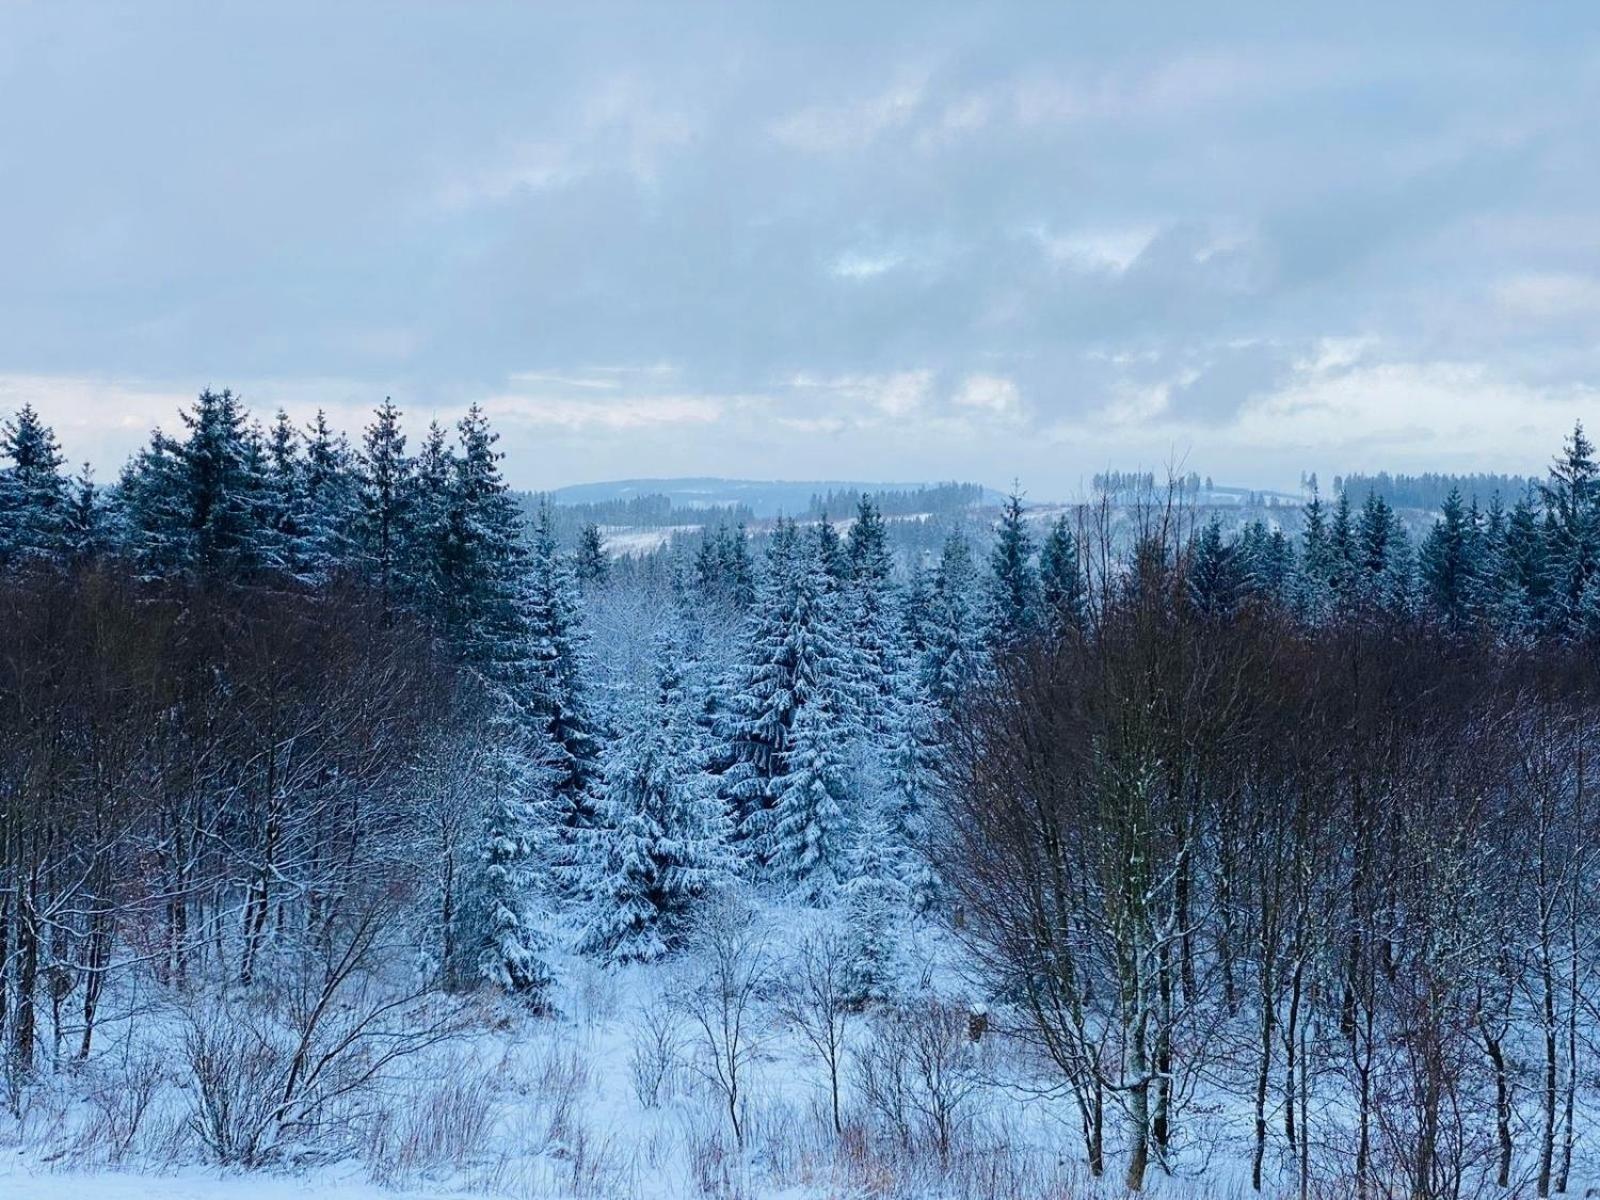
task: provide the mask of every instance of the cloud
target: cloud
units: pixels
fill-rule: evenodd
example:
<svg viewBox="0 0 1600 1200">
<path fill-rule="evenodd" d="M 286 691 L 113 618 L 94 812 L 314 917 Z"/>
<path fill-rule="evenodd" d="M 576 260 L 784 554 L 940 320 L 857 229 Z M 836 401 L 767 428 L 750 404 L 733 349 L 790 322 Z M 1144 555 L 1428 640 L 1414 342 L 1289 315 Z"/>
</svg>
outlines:
<svg viewBox="0 0 1600 1200">
<path fill-rule="evenodd" d="M 785 116 L 773 123 L 771 132 L 774 139 L 785 146 L 810 154 L 829 155 L 863 150 L 888 131 L 908 124 L 917 113 L 923 100 L 924 84 L 921 79 L 911 77 L 873 95 L 852 101 L 811 105 Z"/>
<path fill-rule="evenodd" d="M 1600 313 L 1600 276 L 1563 272 L 1544 272 L 1518 275 L 1499 283 L 1495 289 L 1495 298 L 1503 309 L 1512 316 L 1539 321 L 1549 321 L 1573 318 L 1592 318 Z"/>
<path fill-rule="evenodd" d="M 872 254 L 868 253 L 848 252 L 835 259 L 831 267 L 832 273 L 844 279 L 855 280 L 871 279 L 894 269 L 905 261 L 903 256 L 895 253 Z"/>
<path fill-rule="evenodd" d="M 569 396 L 519 394 L 494 395 L 484 402 L 484 409 L 495 419 L 531 426 L 552 426 L 571 431 L 597 430 L 610 432 L 640 430 L 662 426 L 709 425 L 721 419 L 741 399 L 703 395 L 635 395 L 592 399 Z"/>
<path fill-rule="evenodd" d="M 1026 479 L 1041 498 L 1128 457 L 1160 462 L 1178 444 L 1207 473 L 1271 486 L 1343 454 L 1390 467 L 1460 444 L 1499 469 L 1537 469 L 1600 377 L 1600 239 L 1591 216 L 1600 163 L 1589 150 L 1599 81 L 1583 16 L 1568 5 L 1497 14 L 1429 0 L 1378 28 L 1258 2 L 1151 23 L 1132 9 L 1006 9 L 754 6 L 716 15 L 661 6 L 409 8 L 401 21 L 370 0 L 316 10 L 318 36 L 241 6 L 201 23 L 108 22 L 68 6 L 15 6 L 0 16 L 4 82 L 49 118 L 0 128 L 0 375 L 31 387 L 73 448 L 109 465 L 204 384 L 233 385 L 262 410 L 327 405 L 357 427 L 384 393 L 418 415 L 452 419 L 475 398 L 502 405 L 512 474 L 532 484 L 548 471 L 657 475 L 696 470 L 861 478 L 892 463 L 898 476 Z M 250 44 L 253 65 L 196 103 L 191 64 L 224 58 Z"/>
<path fill-rule="evenodd" d="M 1013 380 L 999 376 L 979 374 L 966 377 L 952 397 L 953 404 L 960 408 L 979 411 L 999 416 L 1015 415 L 1021 411 L 1020 391 Z"/>
<path fill-rule="evenodd" d="M 1057 234 L 1038 228 L 1034 233 L 1051 259 L 1055 262 L 1082 271 L 1102 271 L 1118 275 L 1125 273 L 1153 242 L 1159 231 L 1158 227 L 1142 225 L 1128 227 L 1078 231 Z"/>
<path fill-rule="evenodd" d="M 1447 361 L 1373 361 L 1333 369 L 1304 369 L 1288 385 L 1244 403 L 1234 432 L 1241 444 L 1262 447 L 1294 446 L 1325 459 L 1331 450 L 1341 450 L 1359 466 L 1423 470 L 1427 464 L 1519 462 L 1534 471 L 1552 455 L 1576 416 L 1593 408 L 1600 390 L 1581 382 L 1557 388 L 1531 387 L 1478 363 Z"/>
<path fill-rule="evenodd" d="M 859 374 L 825 377 L 801 374 L 789 381 L 793 406 L 810 409 L 833 407 L 841 410 L 841 417 L 859 425 L 874 424 L 883 418 L 899 419 L 913 415 L 924 408 L 930 397 L 935 374 L 929 368 L 877 374 Z"/>
</svg>

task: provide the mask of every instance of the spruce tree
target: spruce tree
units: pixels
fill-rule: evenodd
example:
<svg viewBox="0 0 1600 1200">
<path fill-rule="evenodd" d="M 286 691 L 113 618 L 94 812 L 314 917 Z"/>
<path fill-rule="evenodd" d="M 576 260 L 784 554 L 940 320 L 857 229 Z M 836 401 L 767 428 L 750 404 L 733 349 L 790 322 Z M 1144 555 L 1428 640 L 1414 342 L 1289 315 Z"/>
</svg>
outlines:
<svg viewBox="0 0 1600 1200">
<path fill-rule="evenodd" d="M 72 555 L 80 561 L 93 560 L 108 552 L 111 548 L 110 532 L 107 527 L 104 501 L 96 484 L 91 466 L 86 462 L 71 481 L 67 509 L 65 534 L 68 547 Z"/>
<path fill-rule="evenodd" d="M 930 841 L 930 815 L 940 759 L 939 710 L 927 692 L 917 671 L 903 670 L 897 673 L 889 738 L 883 761 L 882 823 L 898 881 L 915 908 L 922 912 L 933 903 L 938 882 L 925 854 Z"/>
<path fill-rule="evenodd" d="M 1600 565 L 1600 466 L 1596 463 L 1593 446 L 1587 438 L 1580 422 L 1564 445 L 1562 454 L 1553 464 L 1543 494 L 1549 526 L 1547 561 L 1554 594 L 1555 622 L 1574 627 L 1580 620 L 1584 594 L 1590 579 Z"/>
<path fill-rule="evenodd" d="M 1352 597 L 1357 606 L 1365 612 L 1398 615 L 1405 611 L 1411 599 L 1411 551 L 1403 528 L 1386 500 L 1375 492 L 1370 492 L 1362 507 L 1356 528 L 1355 569 Z"/>
<path fill-rule="evenodd" d="M 1325 505 L 1313 486 L 1311 497 L 1305 505 L 1301 541 L 1300 570 L 1296 579 L 1295 607 L 1302 620 L 1313 626 L 1321 622 L 1330 611 L 1337 570 L 1336 549 L 1328 523 Z"/>
<path fill-rule="evenodd" d="M 833 585 L 843 585 L 850 578 L 851 564 L 843 542 L 825 510 L 811 529 L 811 535 L 816 544 L 816 552 L 828 579 Z"/>
<path fill-rule="evenodd" d="M 890 846 L 886 824 L 870 811 L 859 824 L 849 854 L 849 878 L 843 890 L 847 956 L 845 980 L 851 1002 L 858 1004 L 881 1003 L 894 999 L 896 991 L 896 930 L 906 910 L 907 899 Z"/>
<path fill-rule="evenodd" d="M 413 590 L 407 586 L 406 539 L 416 507 L 414 463 L 406 454 L 406 438 L 400 424 L 401 412 L 387 396 L 365 431 L 358 461 L 358 513 L 355 536 L 362 562 L 387 603 Z"/>
<path fill-rule="evenodd" d="M 1040 603 L 1038 574 L 1033 563 L 1033 543 L 1025 523 L 1021 497 L 1015 491 L 1008 497 L 1002 512 L 995 543 L 990 554 L 989 603 L 990 640 L 996 647 L 1009 648 L 1024 642 L 1037 631 Z"/>
<path fill-rule="evenodd" d="M 1269 529 L 1265 521 L 1258 518 L 1249 522 L 1233 544 L 1233 556 L 1239 572 L 1241 600 L 1248 598 L 1267 605 L 1292 609 L 1297 599 L 1296 563 L 1292 544 L 1281 529 Z"/>
<path fill-rule="evenodd" d="M 605 550 L 604 539 L 598 525 L 588 521 L 581 530 L 574 565 L 576 580 L 581 590 L 587 595 L 605 586 L 610 576 L 610 561 Z"/>
<path fill-rule="evenodd" d="M 703 532 L 695 558 L 694 572 L 696 585 L 704 599 L 742 612 L 747 611 L 755 600 L 756 590 L 755 574 L 749 555 L 747 528 L 741 523 L 734 530 L 721 523 L 714 533 Z"/>
<path fill-rule="evenodd" d="M 351 535 L 360 511 L 359 485 L 353 455 L 345 437 L 329 428 L 324 411 L 319 410 L 306 433 L 303 464 L 304 526 L 304 572 L 315 583 L 325 582 L 340 570 L 355 564 L 355 543 Z"/>
<path fill-rule="evenodd" d="M 736 862 L 730 850 L 731 824 L 706 768 L 706 750 L 680 667 L 682 642 L 670 628 L 657 637 L 655 697 L 626 716 L 621 734 L 608 744 L 602 759 L 596 825 L 580 835 L 579 891 L 591 899 L 591 916 L 581 947 L 614 962 L 655 960 L 682 941 L 698 899 L 733 879 Z"/>
<path fill-rule="evenodd" d="M 1328 570 L 1329 591 L 1338 605 L 1347 607 L 1355 603 L 1354 592 L 1358 577 L 1358 554 L 1356 530 L 1348 493 L 1341 490 L 1329 528 L 1328 547 L 1329 551 Z"/>
<path fill-rule="evenodd" d="M 729 714 L 724 724 L 729 766 L 722 779 L 725 791 L 743 825 L 772 803 L 771 781 L 782 771 L 782 757 L 795 711 L 799 704 L 799 665 L 792 629 L 797 574 L 801 567 L 801 544 L 798 530 L 792 521 L 780 520 L 768 544 L 765 563 L 746 628 L 739 677 L 729 697 Z"/>
<path fill-rule="evenodd" d="M 1041 550 L 1040 563 L 1041 591 L 1046 626 L 1053 637 L 1061 638 L 1083 629 L 1086 615 L 1086 588 L 1076 540 L 1069 527 L 1067 518 L 1064 513 L 1054 522 Z"/>
<path fill-rule="evenodd" d="M 769 549 L 768 572 L 752 628 L 742 684 L 733 699 L 732 738 L 737 761 L 724 780 L 741 813 L 742 829 L 773 874 L 816 899 L 835 883 L 842 866 L 844 817 L 856 793 L 855 751 L 868 738 L 857 702 L 859 672 L 839 609 L 840 593 L 828 570 L 823 536 L 814 531 L 803 540 L 792 522 L 784 522 Z"/>
<path fill-rule="evenodd" d="M 304 488 L 304 475 L 300 452 L 300 437 L 286 411 L 279 409 L 265 440 L 264 501 L 266 511 L 261 538 L 266 558 L 273 568 L 299 579 L 309 578 L 306 538 L 307 528 L 307 504 Z"/>
<path fill-rule="evenodd" d="M 1549 560 L 1550 535 L 1542 525 L 1531 497 L 1522 495 L 1514 505 L 1507 520 L 1503 545 L 1507 582 L 1503 595 L 1500 622 L 1503 633 L 1513 642 L 1526 642 L 1556 626 L 1560 609 Z"/>
<path fill-rule="evenodd" d="M 183 570 L 190 561 L 190 542 L 184 502 L 178 444 L 159 429 L 154 430 L 149 441 L 124 464 L 110 507 L 109 520 L 115 531 L 115 540 L 135 564 L 143 577 L 160 577 Z"/>
<path fill-rule="evenodd" d="M 420 613 L 436 626 L 449 627 L 450 613 L 447 597 L 453 561 L 451 543 L 456 462 L 443 428 L 435 421 L 430 424 L 415 463 L 408 525 L 403 527 L 400 549 L 407 594 Z"/>
<path fill-rule="evenodd" d="M 1452 488 L 1437 519 L 1424 540 L 1419 555 L 1420 574 L 1425 597 L 1434 614 L 1452 631 L 1460 631 L 1467 625 L 1469 600 L 1474 588 L 1474 575 L 1478 565 L 1473 543 L 1475 529 L 1458 490 Z"/>
<path fill-rule="evenodd" d="M 923 678 L 930 696 L 950 711 L 983 676 L 984 664 L 982 652 L 983 622 L 977 602 L 978 578 L 968 542 L 957 530 L 947 536 L 930 591 L 923 631 L 927 646 L 922 665 Z"/>
<path fill-rule="evenodd" d="M 1234 616 L 1241 601 L 1244 579 L 1234 547 L 1224 540 L 1219 517 L 1213 516 L 1201 529 L 1191 548 L 1189 566 L 1183 578 L 1191 608 L 1203 619 L 1223 623 Z"/>
<path fill-rule="evenodd" d="M 175 440 L 156 430 L 149 445 L 125 468 L 119 493 L 119 522 L 135 560 L 147 574 L 160 575 L 189 571 L 211 579 L 236 579 L 276 565 L 265 449 L 259 436 L 248 427 L 243 408 L 231 391 L 213 392 L 207 388 L 181 416 L 187 435 Z"/>
<path fill-rule="evenodd" d="M 824 904 L 837 894 L 843 875 L 848 844 L 849 814 L 858 800 L 850 754 L 852 747 L 846 728 L 850 722 L 842 690 L 824 684 L 810 691 L 794 718 L 784 749 L 781 774 L 773 781 L 773 804 L 755 827 L 767 867 L 776 878 L 794 885 L 803 899 Z"/>
<path fill-rule="evenodd" d="M 879 735 L 887 732 L 897 661 L 898 631 L 895 616 L 893 566 L 885 525 L 870 497 L 863 493 L 847 539 L 848 578 L 843 597 L 854 663 L 859 673 L 858 697 L 872 730 Z"/>
<path fill-rule="evenodd" d="M 530 661 L 536 650 L 522 602 L 530 563 L 523 542 L 522 515 L 502 476 L 499 463 L 504 456 L 495 447 L 498 440 L 481 409 L 474 405 L 458 424 L 459 454 L 448 463 L 453 468 L 445 486 L 443 524 L 436 568 L 447 632 L 466 663 L 504 691 L 518 694 L 528 685 Z"/>
<path fill-rule="evenodd" d="M 0 425 L 0 567 L 19 562 L 42 561 L 62 555 L 68 548 L 69 499 L 66 481 L 61 473 L 63 460 L 54 432 L 42 421 L 31 405 L 24 404 L 15 415 Z"/>
<path fill-rule="evenodd" d="M 534 527 L 523 607 L 530 639 L 532 703 L 559 755 L 556 789 L 563 802 L 565 823 L 573 828 L 588 824 L 593 818 L 591 787 L 596 772 L 598 749 L 586 698 L 587 648 L 577 590 L 570 564 L 560 552 L 554 531 L 554 518 L 548 501 L 542 501 Z"/>
<path fill-rule="evenodd" d="M 455 945 L 458 961 L 446 963 L 447 980 L 459 989 L 486 981 L 539 1012 L 547 1009 L 552 978 L 546 941 L 533 915 L 536 875 L 551 856 L 544 833 L 550 827 L 553 798 L 546 749 L 506 702 L 499 702 L 487 732 L 486 766 L 481 778 L 483 801 L 478 855 L 465 885 Z"/>
</svg>

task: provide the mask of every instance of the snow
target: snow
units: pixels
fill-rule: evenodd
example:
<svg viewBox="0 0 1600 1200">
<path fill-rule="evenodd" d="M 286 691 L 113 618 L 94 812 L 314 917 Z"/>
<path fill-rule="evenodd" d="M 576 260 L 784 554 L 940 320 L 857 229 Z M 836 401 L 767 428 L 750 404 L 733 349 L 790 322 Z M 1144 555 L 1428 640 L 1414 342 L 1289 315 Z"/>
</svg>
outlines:
<svg viewBox="0 0 1600 1200">
<path fill-rule="evenodd" d="M 189 1168 L 172 1174 L 140 1175 L 119 1173 L 41 1172 L 26 1163 L 0 1164 L 0 1194 L 11 1200 L 311 1200 L 461 1200 L 482 1195 L 471 1191 L 436 1187 L 389 1189 L 330 1170 L 299 1176 L 264 1174 L 239 1175 Z"/>
</svg>

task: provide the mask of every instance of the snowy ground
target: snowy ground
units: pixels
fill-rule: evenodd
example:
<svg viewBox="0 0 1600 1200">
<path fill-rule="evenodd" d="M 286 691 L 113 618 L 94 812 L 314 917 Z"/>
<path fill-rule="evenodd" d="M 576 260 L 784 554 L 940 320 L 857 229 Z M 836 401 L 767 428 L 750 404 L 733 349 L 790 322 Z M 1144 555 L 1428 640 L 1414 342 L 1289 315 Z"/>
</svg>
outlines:
<svg viewBox="0 0 1600 1200">
<path fill-rule="evenodd" d="M 1084 1175 L 1070 1106 L 1004 1086 L 1017 1065 L 1002 1042 L 990 1037 L 973 1073 L 984 1081 L 965 1104 L 951 1161 L 942 1164 L 926 1143 L 912 1153 L 872 1143 L 855 1068 L 846 1068 L 846 1135 L 833 1134 L 823 1070 L 805 1042 L 763 1005 L 745 1092 L 746 1145 L 738 1149 L 716 1090 L 695 1071 L 689 1030 L 654 1104 L 643 1100 L 634 1073 L 643 1015 L 685 988 L 693 962 L 607 972 L 574 957 L 563 964 L 559 1019 L 490 1012 L 473 1035 L 438 1049 L 425 1064 L 411 1068 L 385 1093 L 385 1119 L 352 1141 L 250 1174 L 209 1167 L 184 1128 L 191 1100 L 174 1075 L 123 1153 L 112 1153 L 94 1102 L 95 1075 L 64 1075 L 34 1096 L 22 1126 L 0 1119 L 0 1197 L 4 1200 L 367 1200 L 500 1196 L 527 1200 L 1065 1200 L 1126 1195 L 1113 1181 L 1096 1185 Z M 1179 1167 L 1186 1178 L 1151 1178 L 1149 1193 L 1172 1200 L 1229 1200 L 1251 1196 L 1244 1170 L 1250 1138 L 1245 1114 L 1196 1107 L 1184 1118 L 1196 1147 Z M 906 975 L 909 986 L 963 1003 L 963 985 L 933 934 L 914 944 Z M 802 917 L 774 913 L 774 964 L 779 965 Z M 857 1060 L 873 1034 L 868 1018 L 856 1017 L 849 1027 L 850 1051 Z M 1109 1173 L 1115 1177 L 1123 1158 L 1112 1145 Z"/>
<path fill-rule="evenodd" d="M 44 1175 L 17 1164 L 0 1167 L 0 1193 L 10 1200 L 221 1200 L 433 1200 L 456 1200 L 470 1196 L 481 1197 L 481 1193 L 436 1187 L 388 1189 L 359 1179 L 341 1179 L 336 1172 L 325 1171 L 298 1177 L 257 1174 L 228 1176 L 209 1171 L 189 1169 L 172 1174 L 157 1176 L 103 1172 L 90 1174 L 71 1172 Z"/>
</svg>

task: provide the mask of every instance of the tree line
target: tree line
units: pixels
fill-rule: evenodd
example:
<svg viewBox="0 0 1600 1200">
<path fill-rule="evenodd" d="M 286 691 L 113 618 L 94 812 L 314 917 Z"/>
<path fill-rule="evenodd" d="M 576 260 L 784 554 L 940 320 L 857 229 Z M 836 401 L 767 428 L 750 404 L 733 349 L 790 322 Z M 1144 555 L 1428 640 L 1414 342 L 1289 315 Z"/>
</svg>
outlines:
<svg viewBox="0 0 1600 1200">
<path fill-rule="evenodd" d="M 324 420 L 257 424 L 232 393 L 207 391 L 134 455 L 111 487 L 66 475 L 54 433 L 27 407 L 0 429 L 0 1031 L 14 1094 L 43 1070 L 91 1055 L 109 1002 L 137 978 L 164 993 L 259 994 L 349 976 L 352 953 L 411 962 L 417 996 L 494 989 L 538 1012 L 549 1008 L 557 943 L 610 964 L 677 956 L 721 897 L 736 889 L 844 915 L 839 1002 L 868 1007 L 903 994 L 897 943 L 918 923 L 949 927 L 999 1028 L 1023 1046 L 1077 1115 L 1085 1164 L 1099 1174 L 1119 1155 L 1129 1185 L 1203 1152 L 1204 1111 L 1222 1097 L 1253 1114 L 1252 1182 L 1295 1178 L 1304 1194 L 1346 1182 L 1361 1194 L 1461 1195 L 1481 1179 L 1560 1193 L 1574 1175 L 1594 1030 L 1593 820 L 1587 797 L 1593 650 L 1600 632 L 1600 469 L 1579 427 L 1539 488 L 1505 503 L 1449 494 L 1428 534 L 1414 542 L 1382 495 L 1312 497 L 1296 535 L 1260 519 L 1233 533 L 1194 518 L 1184 486 L 1120 511 L 1108 497 L 1039 526 L 1014 494 L 985 539 L 951 530 L 935 562 L 897 562 L 873 498 L 858 497 L 851 523 L 780 521 L 761 549 L 726 524 L 638 561 L 613 561 L 593 525 L 564 546 L 548 505 L 528 517 L 503 478 L 494 433 L 479 409 L 409 445 L 397 407 L 383 403 L 354 445 Z"/>
</svg>

